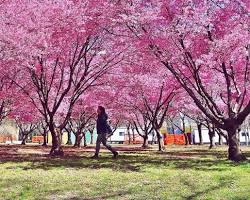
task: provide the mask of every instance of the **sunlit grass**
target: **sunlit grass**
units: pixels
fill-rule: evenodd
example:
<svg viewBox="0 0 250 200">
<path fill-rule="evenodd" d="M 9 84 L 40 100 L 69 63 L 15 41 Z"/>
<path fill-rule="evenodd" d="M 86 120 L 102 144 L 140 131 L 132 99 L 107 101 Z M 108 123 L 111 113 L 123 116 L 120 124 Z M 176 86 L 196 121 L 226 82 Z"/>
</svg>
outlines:
<svg viewBox="0 0 250 200">
<path fill-rule="evenodd" d="M 26 150 L 29 154 L 20 154 L 20 147 L 15 147 L 17 153 L 0 159 L 0 199 L 91 199 L 153 199 L 226 199 L 250 199 L 250 166 L 249 162 L 238 164 L 226 160 L 226 149 L 221 147 L 210 151 L 205 147 L 169 147 L 165 153 L 158 153 L 154 150 L 144 151 L 131 151 L 121 152 L 118 160 L 112 160 L 110 154 L 102 152 L 100 160 L 92 160 L 88 158 L 93 153 L 82 150 L 66 151 L 66 156 L 63 158 L 50 158 L 43 154 L 39 155 L 39 151 L 44 152 L 44 149 L 37 147 L 29 147 L 36 148 L 35 154 Z M 249 157 L 250 148 L 244 150 Z M 11 151 L 10 147 L 7 151 Z"/>
</svg>

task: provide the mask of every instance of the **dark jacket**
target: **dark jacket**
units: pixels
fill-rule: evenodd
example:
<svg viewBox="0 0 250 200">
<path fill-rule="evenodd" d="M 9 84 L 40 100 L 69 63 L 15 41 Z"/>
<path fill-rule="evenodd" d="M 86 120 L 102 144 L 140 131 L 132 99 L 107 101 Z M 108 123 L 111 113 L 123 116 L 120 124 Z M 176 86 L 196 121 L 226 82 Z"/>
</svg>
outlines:
<svg viewBox="0 0 250 200">
<path fill-rule="evenodd" d="M 98 115 L 97 122 L 97 134 L 106 134 L 110 131 L 108 129 L 108 125 L 107 121 L 108 117 L 106 113 L 101 113 L 103 114 Z"/>
</svg>

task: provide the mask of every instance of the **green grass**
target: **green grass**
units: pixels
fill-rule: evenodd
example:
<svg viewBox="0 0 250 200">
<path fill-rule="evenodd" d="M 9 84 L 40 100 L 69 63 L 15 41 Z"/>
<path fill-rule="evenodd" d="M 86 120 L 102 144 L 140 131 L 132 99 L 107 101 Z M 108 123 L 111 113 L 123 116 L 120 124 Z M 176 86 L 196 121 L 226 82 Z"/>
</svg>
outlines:
<svg viewBox="0 0 250 200">
<path fill-rule="evenodd" d="M 87 200 L 112 199 L 130 200 L 171 199 L 214 199 L 237 200 L 250 199 L 250 162 L 238 163 L 233 163 L 226 160 L 226 148 L 220 148 L 209 150 L 205 147 L 168 147 L 166 152 L 162 153 L 158 153 L 154 150 L 141 151 L 136 148 L 127 149 L 120 148 L 121 152 L 118 160 L 112 160 L 110 154 L 102 151 L 100 160 L 92 160 L 87 158 L 93 154 L 90 148 L 86 149 L 76 150 L 69 148 L 65 149 L 66 156 L 62 158 L 51 158 L 46 155 L 49 149 L 45 149 L 40 147 L 0 146 L 0 199 L 21 199 L 25 200 L 30 199 L 83 199 Z M 244 149 L 249 159 L 250 155 L 250 148 Z"/>
</svg>

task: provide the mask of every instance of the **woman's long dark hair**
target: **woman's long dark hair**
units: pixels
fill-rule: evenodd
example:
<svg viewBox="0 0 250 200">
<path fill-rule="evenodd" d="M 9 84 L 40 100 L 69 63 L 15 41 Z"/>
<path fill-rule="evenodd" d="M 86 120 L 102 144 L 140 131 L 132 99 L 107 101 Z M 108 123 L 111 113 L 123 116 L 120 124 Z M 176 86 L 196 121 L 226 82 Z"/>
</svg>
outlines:
<svg viewBox="0 0 250 200">
<path fill-rule="evenodd" d="M 101 113 L 100 115 L 102 115 L 106 113 L 105 108 L 102 106 L 98 106 L 98 109 L 100 109 Z"/>
</svg>

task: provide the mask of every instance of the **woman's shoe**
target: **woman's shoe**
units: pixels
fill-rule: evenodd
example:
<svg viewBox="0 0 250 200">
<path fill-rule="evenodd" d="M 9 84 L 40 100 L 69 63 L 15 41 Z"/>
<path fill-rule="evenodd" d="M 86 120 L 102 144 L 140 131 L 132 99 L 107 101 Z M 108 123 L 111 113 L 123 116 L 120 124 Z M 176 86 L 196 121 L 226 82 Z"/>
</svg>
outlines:
<svg viewBox="0 0 250 200">
<path fill-rule="evenodd" d="M 97 155 L 95 155 L 89 158 L 93 159 L 98 159 L 100 157 Z"/>
<path fill-rule="evenodd" d="M 113 159 L 117 159 L 118 155 L 118 152 L 114 152 L 113 155 Z"/>
</svg>

